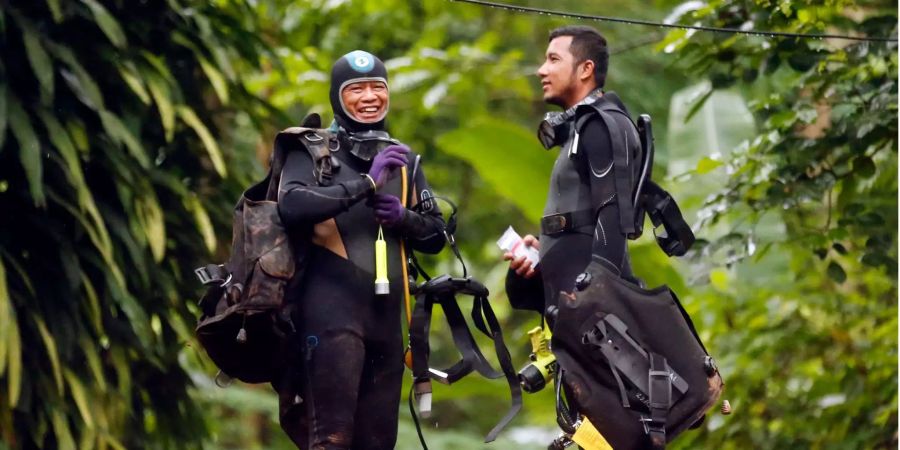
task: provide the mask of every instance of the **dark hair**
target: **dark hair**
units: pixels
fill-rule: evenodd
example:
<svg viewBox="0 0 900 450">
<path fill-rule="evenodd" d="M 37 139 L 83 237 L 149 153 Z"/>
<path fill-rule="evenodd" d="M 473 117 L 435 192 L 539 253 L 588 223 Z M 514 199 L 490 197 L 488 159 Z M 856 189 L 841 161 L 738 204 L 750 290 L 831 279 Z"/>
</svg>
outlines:
<svg viewBox="0 0 900 450">
<path fill-rule="evenodd" d="M 594 28 L 587 26 L 564 26 L 555 29 L 550 32 L 548 42 L 558 37 L 565 36 L 571 36 L 572 40 L 569 50 L 576 59 L 576 63 L 580 64 L 585 61 L 592 60 L 595 66 L 594 77 L 598 88 L 604 87 L 608 68 L 609 53 L 606 39 Z"/>
</svg>

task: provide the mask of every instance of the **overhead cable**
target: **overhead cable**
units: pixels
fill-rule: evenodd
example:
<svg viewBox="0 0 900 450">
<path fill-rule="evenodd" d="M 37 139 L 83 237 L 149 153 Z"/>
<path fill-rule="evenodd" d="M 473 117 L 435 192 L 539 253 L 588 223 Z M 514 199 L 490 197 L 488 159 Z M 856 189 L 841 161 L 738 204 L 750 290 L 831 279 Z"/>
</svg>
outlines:
<svg viewBox="0 0 900 450">
<path fill-rule="evenodd" d="M 777 37 L 811 39 L 837 39 L 872 42 L 898 42 L 897 37 L 877 37 L 828 34 L 795 33 L 789 32 L 708 26 L 679 24 L 636 19 L 585 14 L 581 13 L 507 4 L 485 0 L 448 0 L 453 2 L 470 4 L 519 12 L 579 19 L 647 26 L 666 28 L 691 30 L 733 34 L 740 34 L 765 37 Z"/>
</svg>

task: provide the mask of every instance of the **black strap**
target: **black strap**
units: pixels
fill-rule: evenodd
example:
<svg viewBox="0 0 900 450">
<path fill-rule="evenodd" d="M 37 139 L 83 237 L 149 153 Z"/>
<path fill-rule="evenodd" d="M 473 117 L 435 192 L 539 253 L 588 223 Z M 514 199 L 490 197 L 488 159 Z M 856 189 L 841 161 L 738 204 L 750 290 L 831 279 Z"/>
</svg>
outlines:
<svg viewBox="0 0 900 450">
<path fill-rule="evenodd" d="M 475 311 L 479 311 L 477 324 L 485 325 L 479 318 L 483 314 L 491 334 L 498 360 L 505 376 L 511 392 L 511 406 L 507 413 L 484 438 L 486 443 L 494 441 L 499 433 L 515 416 L 522 408 L 522 397 L 521 388 L 516 371 L 513 366 L 511 357 L 502 337 L 502 330 L 486 296 L 474 298 L 475 303 L 473 307 L 473 319 L 476 315 Z"/>
<path fill-rule="evenodd" d="M 665 357 L 650 351 L 649 390 L 649 401 L 650 415 L 649 420 L 644 419 L 650 438 L 653 449 L 664 449 L 666 444 L 666 432 L 665 428 L 668 412 L 672 403 L 672 388 L 671 373 L 668 368 Z"/>
<path fill-rule="evenodd" d="M 695 237 L 690 227 L 685 220 L 677 204 L 670 194 L 655 183 L 648 180 L 641 196 L 644 207 L 654 226 L 654 231 L 658 243 L 665 253 L 670 256 L 683 256 L 695 241 Z M 657 229 L 662 226 L 662 231 Z"/>
<path fill-rule="evenodd" d="M 314 176 L 317 182 L 321 186 L 327 186 L 331 184 L 334 174 L 339 166 L 336 159 L 332 157 L 329 148 L 330 135 L 323 133 L 310 130 L 301 135 L 305 145 L 314 163 Z"/>
<path fill-rule="evenodd" d="M 494 379 L 505 376 L 511 392 L 511 406 L 508 412 L 486 436 L 485 443 L 495 440 L 500 431 L 509 423 L 522 407 L 522 396 L 518 378 L 512 363 L 511 357 L 503 339 L 500 324 L 487 299 L 488 291 L 481 283 L 471 279 L 453 278 L 445 275 L 430 280 L 417 288 L 416 303 L 413 311 L 409 334 L 414 384 L 433 379 L 445 384 L 451 384 L 474 371 L 489 379 Z M 428 365 L 429 348 L 428 333 L 434 304 L 438 304 L 443 310 L 455 344 L 462 357 L 459 361 L 449 368 L 442 370 L 431 369 Z M 458 294 L 473 295 L 472 318 L 474 324 L 479 330 L 492 339 L 502 373 L 493 369 L 477 345 L 467 325 L 456 298 Z"/>
<path fill-rule="evenodd" d="M 604 122 L 610 134 L 610 145 L 613 152 L 613 162 L 614 180 L 616 192 L 616 201 L 618 205 L 622 233 L 627 235 L 634 232 L 634 217 L 635 213 L 632 196 L 634 189 L 629 161 L 627 140 L 621 128 L 609 112 L 620 114 L 632 121 L 627 114 L 612 103 L 607 102 L 601 106 L 595 108 L 599 116 Z M 603 199 L 594 199 L 594 203 L 598 205 L 603 201 Z"/>
<path fill-rule="evenodd" d="M 542 234 L 549 235 L 570 231 L 580 231 L 579 228 L 590 227 L 589 234 L 593 231 L 593 227 L 595 226 L 596 210 L 592 208 L 544 216 L 541 219 L 541 230 Z"/>
</svg>

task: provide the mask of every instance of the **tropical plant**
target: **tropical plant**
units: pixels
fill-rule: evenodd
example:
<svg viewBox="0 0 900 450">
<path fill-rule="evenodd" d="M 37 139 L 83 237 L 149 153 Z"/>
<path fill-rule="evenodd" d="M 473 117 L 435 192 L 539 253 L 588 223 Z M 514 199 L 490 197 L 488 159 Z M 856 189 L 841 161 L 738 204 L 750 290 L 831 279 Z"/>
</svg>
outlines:
<svg viewBox="0 0 900 450">
<path fill-rule="evenodd" d="M 205 432 L 203 411 L 186 395 L 191 382 L 182 360 L 185 345 L 193 341 L 191 296 L 197 291 L 191 270 L 220 248 L 215 229 L 226 230 L 227 211 L 242 187 L 261 170 L 252 152 L 238 152 L 226 131 L 240 120 L 261 120 L 266 105 L 242 89 L 239 74 L 255 67 L 266 48 L 247 2 L 232 2 L 219 6 L 204 2 L 58 1 L 0 2 L 0 211 L 0 441 L 14 448 L 148 448 L 198 447 Z"/>
<path fill-rule="evenodd" d="M 704 432 L 680 441 L 681 449 L 701 445 L 719 448 L 894 448 L 897 443 L 897 9 L 893 3 L 837 1 L 747 2 L 689 2 L 679 9 L 682 23 L 784 32 L 844 34 L 862 38 L 894 38 L 894 42 L 768 37 L 674 31 L 657 48 L 674 54 L 687 72 L 708 79 L 682 118 L 704 110 L 712 93 L 721 90 L 740 93 L 752 111 L 756 130 L 747 141 L 720 153 L 701 144 L 692 151 L 696 168 L 676 179 L 714 188 L 684 193 L 698 207 L 699 229 L 703 239 L 692 265 L 685 268 L 696 283 L 686 300 L 720 361 L 737 418 L 714 417 Z"/>
</svg>

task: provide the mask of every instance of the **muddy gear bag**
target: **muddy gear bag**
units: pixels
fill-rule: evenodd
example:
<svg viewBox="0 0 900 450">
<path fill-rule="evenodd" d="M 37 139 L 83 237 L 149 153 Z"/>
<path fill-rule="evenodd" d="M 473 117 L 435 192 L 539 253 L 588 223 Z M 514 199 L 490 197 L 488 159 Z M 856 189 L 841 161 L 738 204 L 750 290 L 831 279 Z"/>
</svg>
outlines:
<svg viewBox="0 0 900 450">
<path fill-rule="evenodd" d="M 622 279 L 595 258 L 576 282 L 574 294 L 561 293 L 556 311 L 550 311 L 551 323 L 564 325 L 553 328 L 552 348 L 561 368 L 560 372 L 570 395 L 569 401 L 577 412 L 587 417 L 616 450 L 664 448 L 665 443 L 689 428 L 701 425 L 706 413 L 719 399 L 724 385 L 715 363 L 700 340 L 690 318 L 673 292 L 665 285 L 649 291 Z"/>
<path fill-rule="evenodd" d="M 207 290 L 199 302 L 201 314 L 196 330 L 197 339 L 224 375 L 249 383 L 272 382 L 285 367 L 293 327 L 290 320 L 290 312 L 285 309 L 285 292 L 289 284 L 302 280 L 303 260 L 297 260 L 297 248 L 292 246 L 278 212 L 277 198 L 282 169 L 289 151 L 306 149 L 314 160 L 316 180 L 321 184 L 329 184 L 333 174 L 340 166 L 332 162 L 329 145 L 334 135 L 316 128 L 321 125 L 317 115 L 310 115 L 304 122 L 304 127 L 289 128 L 277 135 L 269 171 L 265 179 L 249 188 L 243 193 L 233 211 L 233 233 L 230 259 L 223 265 L 210 264 L 194 271 Z"/>
</svg>

